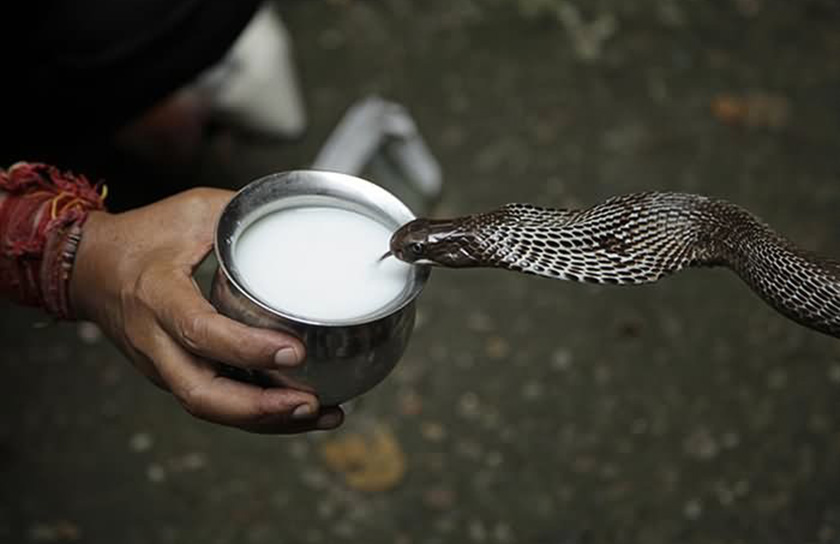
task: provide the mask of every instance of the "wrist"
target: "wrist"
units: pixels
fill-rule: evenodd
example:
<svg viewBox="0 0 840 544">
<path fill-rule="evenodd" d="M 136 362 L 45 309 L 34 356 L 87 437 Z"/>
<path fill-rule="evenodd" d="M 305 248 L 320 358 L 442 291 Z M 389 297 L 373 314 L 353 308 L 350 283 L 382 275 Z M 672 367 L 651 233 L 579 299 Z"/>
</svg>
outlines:
<svg viewBox="0 0 840 544">
<path fill-rule="evenodd" d="M 112 215 L 104 211 L 97 211 L 90 213 L 81 228 L 80 237 L 68 283 L 69 303 L 73 317 L 77 319 L 86 319 L 95 320 L 95 314 L 94 307 L 91 303 L 91 293 L 102 287 L 98 272 L 101 267 L 99 263 L 103 254 L 107 254 L 110 250 L 107 243 L 107 239 L 104 235 L 108 230 L 108 226 Z"/>
</svg>

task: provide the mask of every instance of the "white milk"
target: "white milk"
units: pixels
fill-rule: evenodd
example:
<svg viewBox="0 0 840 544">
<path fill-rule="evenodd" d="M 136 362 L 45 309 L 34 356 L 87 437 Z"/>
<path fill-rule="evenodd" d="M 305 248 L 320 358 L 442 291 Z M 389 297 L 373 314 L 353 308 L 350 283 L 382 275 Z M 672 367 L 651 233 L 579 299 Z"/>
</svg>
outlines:
<svg viewBox="0 0 840 544">
<path fill-rule="evenodd" d="M 389 248 L 391 230 L 374 220 L 352 211 L 326 207 L 298 207 L 276 212 L 259 219 L 247 228 L 238 240 L 235 249 L 235 258 L 244 286 L 265 304 L 275 309 L 313 320 L 345 320 L 366 315 L 386 305 L 400 295 L 406 285 L 411 266 L 395 258 L 379 259 Z"/>
</svg>

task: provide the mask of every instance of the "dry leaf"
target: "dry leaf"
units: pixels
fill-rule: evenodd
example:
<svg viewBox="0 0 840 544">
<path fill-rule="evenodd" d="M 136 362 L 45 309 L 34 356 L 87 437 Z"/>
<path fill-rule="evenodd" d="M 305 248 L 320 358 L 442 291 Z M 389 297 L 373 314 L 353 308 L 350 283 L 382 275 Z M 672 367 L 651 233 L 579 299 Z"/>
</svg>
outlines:
<svg viewBox="0 0 840 544">
<path fill-rule="evenodd" d="M 346 484 L 353 489 L 368 492 L 380 492 L 392 489 L 402 480 L 406 471 L 406 463 L 405 456 L 393 432 L 385 426 L 378 425 L 369 433 L 362 434 L 358 433 L 347 434 L 325 442 L 321 447 L 322 458 L 330 469 L 343 475 Z"/>
</svg>

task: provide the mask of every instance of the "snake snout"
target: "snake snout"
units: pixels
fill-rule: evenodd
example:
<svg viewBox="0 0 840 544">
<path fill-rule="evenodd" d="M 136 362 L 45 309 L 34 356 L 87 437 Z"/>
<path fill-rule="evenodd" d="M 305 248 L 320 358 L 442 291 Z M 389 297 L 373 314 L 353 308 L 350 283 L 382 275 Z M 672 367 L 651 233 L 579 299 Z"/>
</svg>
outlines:
<svg viewBox="0 0 840 544">
<path fill-rule="evenodd" d="M 392 236 L 390 242 L 390 254 L 406 262 L 413 263 L 424 258 L 426 244 L 428 240 L 428 221 L 423 219 L 416 219 L 400 227 Z"/>
</svg>

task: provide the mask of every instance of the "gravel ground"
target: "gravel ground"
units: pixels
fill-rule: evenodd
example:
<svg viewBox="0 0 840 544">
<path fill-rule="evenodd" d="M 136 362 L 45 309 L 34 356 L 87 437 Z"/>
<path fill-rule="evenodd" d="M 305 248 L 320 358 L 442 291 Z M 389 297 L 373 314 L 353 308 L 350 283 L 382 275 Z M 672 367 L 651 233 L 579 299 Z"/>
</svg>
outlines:
<svg viewBox="0 0 840 544">
<path fill-rule="evenodd" d="M 688 271 L 650 287 L 622 288 L 571 284 L 491 271 L 436 271 L 419 304 L 419 323 L 408 352 L 394 375 L 355 404 L 342 431 L 294 437 L 253 436 L 190 419 L 168 396 L 148 384 L 90 324 L 49 324 L 38 312 L 0 307 L 3 382 L 0 408 L 0 542 L 183 543 L 639 543 L 840 543 L 840 343 L 781 319 L 726 270 Z M 238 140 L 226 144 L 237 167 L 207 169 L 214 183 L 235 186 L 259 174 L 306 165 L 347 106 L 371 92 L 407 105 L 446 171 L 446 190 L 435 215 L 468 213 L 516 200 L 551 206 L 583 206 L 619 193 L 656 189 L 699 192 L 729 199 L 745 206 L 810 250 L 840 256 L 840 9 L 832 0 L 787 2 L 764 0 L 568 0 L 337 0 L 283 3 L 285 19 L 294 37 L 312 124 L 307 137 L 289 146 Z"/>
</svg>

